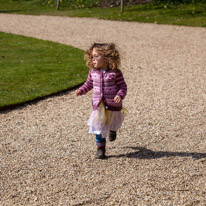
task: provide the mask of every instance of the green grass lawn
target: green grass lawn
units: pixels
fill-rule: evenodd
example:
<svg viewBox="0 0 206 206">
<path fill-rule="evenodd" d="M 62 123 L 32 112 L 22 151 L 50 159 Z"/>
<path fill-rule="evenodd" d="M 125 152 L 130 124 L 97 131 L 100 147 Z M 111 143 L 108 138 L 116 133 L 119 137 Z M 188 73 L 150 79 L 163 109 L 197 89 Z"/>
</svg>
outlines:
<svg viewBox="0 0 206 206">
<path fill-rule="evenodd" d="M 69 46 L 63 45 L 57 43 L 30 38 L 17 35 L 2 33 L 0 31 L 0 108 L 9 105 L 17 104 L 28 101 L 51 94 L 73 87 L 85 81 L 85 79 L 88 73 L 83 56 L 83 51 Z"/>
<path fill-rule="evenodd" d="M 164 4 L 156 5 L 150 4 L 130 6 L 131 7 L 125 7 L 122 15 L 119 7 L 111 8 L 74 8 L 69 8 L 69 5 L 64 3 L 60 7 L 60 11 L 56 11 L 56 0 L 1 0 L 0 9 L 0 13 L 16 13 L 21 14 L 44 15 L 53 15 L 75 17 L 91 17 L 103 19 L 116 20 L 130 21 L 145 22 L 163 24 L 181 25 L 192 26 L 206 27 L 206 4 L 200 3 L 177 5 L 170 5 L 166 7 Z"/>
</svg>

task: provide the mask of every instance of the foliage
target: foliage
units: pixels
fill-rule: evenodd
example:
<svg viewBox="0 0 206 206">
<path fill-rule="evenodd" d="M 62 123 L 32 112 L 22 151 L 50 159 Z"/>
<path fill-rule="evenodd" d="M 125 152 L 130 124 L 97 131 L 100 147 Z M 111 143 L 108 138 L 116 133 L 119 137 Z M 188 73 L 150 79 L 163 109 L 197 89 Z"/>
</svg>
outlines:
<svg viewBox="0 0 206 206">
<path fill-rule="evenodd" d="M 55 93 L 67 89 L 83 82 L 84 82 L 88 72 L 88 69 L 86 68 L 82 50 L 52 42 L 10 34 L 2 33 L 0 32 L 0 104 L 0 108 L 7 105 L 17 104 Z"/>
<path fill-rule="evenodd" d="M 60 0 L 60 2 L 61 6 L 69 8 L 86 8 L 97 7 L 95 6 L 99 5 L 99 0 Z M 57 5 L 56 4 L 57 1 L 55 0 L 47 0 L 46 3 L 51 6 Z"/>
<path fill-rule="evenodd" d="M 187 4 L 195 4 L 199 3 L 206 4 L 206 0 L 153 0 L 153 3 L 156 4 L 164 4 L 165 7 L 166 5 L 166 7 L 170 5 L 174 5 Z"/>
</svg>

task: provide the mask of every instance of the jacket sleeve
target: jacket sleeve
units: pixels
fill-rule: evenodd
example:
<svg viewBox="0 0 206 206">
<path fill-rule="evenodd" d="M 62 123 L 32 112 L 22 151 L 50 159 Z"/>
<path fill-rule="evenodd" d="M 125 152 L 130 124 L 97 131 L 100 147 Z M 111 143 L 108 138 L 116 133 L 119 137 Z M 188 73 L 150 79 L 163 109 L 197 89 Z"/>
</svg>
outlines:
<svg viewBox="0 0 206 206">
<path fill-rule="evenodd" d="M 127 93 L 127 85 L 124 79 L 122 72 L 120 70 L 117 72 L 116 79 L 116 84 L 117 84 L 119 88 L 119 92 L 118 90 L 117 95 L 121 97 L 121 99 L 124 99 Z"/>
<path fill-rule="evenodd" d="M 87 80 L 86 81 L 83 85 L 83 87 L 82 85 L 79 89 L 81 92 L 80 96 L 81 95 L 83 95 L 90 91 L 93 87 L 93 82 L 91 72 L 91 71 L 90 69 Z"/>
</svg>

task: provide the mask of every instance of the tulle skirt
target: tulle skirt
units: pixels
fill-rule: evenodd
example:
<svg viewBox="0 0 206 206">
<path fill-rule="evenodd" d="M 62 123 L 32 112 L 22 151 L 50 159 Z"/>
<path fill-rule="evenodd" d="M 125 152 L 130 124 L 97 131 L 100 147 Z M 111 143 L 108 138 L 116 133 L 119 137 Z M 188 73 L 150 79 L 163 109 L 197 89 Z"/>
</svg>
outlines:
<svg viewBox="0 0 206 206">
<path fill-rule="evenodd" d="M 124 115 L 122 111 L 115 111 L 105 110 L 103 102 L 101 102 L 98 109 L 93 111 L 92 112 L 89 119 L 87 123 L 89 127 L 89 133 L 96 134 L 102 134 L 102 137 L 105 138 L 110 130 L 115 131 L 116 131 L 121 127 L 122 123 L 124 120 Z"/>
</svg>

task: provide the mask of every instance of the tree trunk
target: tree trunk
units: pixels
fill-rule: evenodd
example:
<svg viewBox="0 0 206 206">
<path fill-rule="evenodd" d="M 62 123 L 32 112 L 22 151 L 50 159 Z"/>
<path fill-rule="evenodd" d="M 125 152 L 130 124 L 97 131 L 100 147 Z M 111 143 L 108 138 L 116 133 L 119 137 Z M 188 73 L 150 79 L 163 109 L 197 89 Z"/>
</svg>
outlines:
<svg viewBox="0 0 206 206">
<path fill-rule="evenodd" d="M 60 0 L 57 0 L 57 10 L 59 10 L 60 4 Z"/>
<path fill-rule="evenodd" d="M 124 2 L 125 1 L 121 0 L 121 13 L 123 13 Z"/>
</svg>

